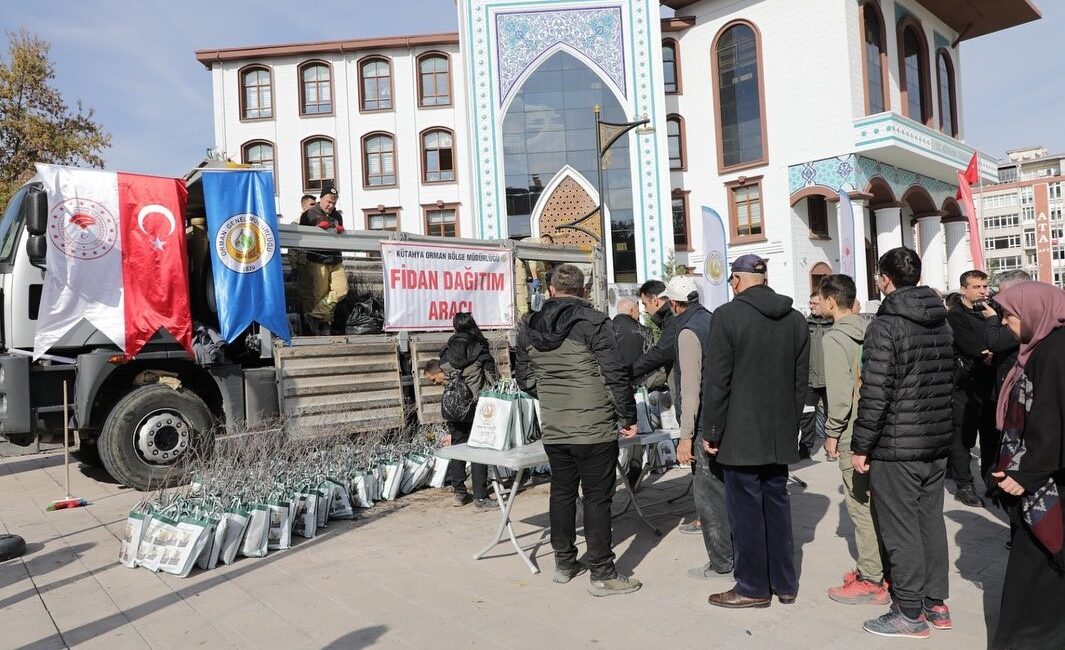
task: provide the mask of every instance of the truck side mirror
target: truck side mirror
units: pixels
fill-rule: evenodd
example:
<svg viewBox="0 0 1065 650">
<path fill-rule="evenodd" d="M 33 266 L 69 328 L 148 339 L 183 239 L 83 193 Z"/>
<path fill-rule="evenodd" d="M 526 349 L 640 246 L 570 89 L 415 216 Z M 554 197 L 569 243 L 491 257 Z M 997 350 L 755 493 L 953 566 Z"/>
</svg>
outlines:
<svg viewBox="0 0 1065 650">
<path fill-rule="evenodd" d="M 44 269 L 46 261 L 47 239 L 45 235 L 32 234 L 27 238 L 26 247 L 26 252 L 32 265 Z"/>
<path fill-rule="evenodd" d="M 42 189 L 35 189 L 30 191 L 24 196 L 21 208 L 23 219 L 29 234 L 36 236 L 44 235 L 47 229 L 48 213 L 48 206 L 47 193 Z"/>
</svg>

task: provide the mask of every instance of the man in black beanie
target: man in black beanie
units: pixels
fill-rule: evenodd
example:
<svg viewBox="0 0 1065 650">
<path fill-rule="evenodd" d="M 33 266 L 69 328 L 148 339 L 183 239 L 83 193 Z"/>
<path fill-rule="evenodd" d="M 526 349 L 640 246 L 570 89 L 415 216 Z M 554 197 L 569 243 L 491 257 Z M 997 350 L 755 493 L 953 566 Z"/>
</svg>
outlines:
<svg viewBox="0 0 1065 650">
<path fill-rule="evenodd" d="M 340 251 L 308 250 L 306 254 L 307 262 L 299 271 L 299 290 L 309 335 L 327 335 L 331 333 L 334 312 L 337 304 L 348 293 L 348 280 L 342 264 L 342 257 Z M 302 226 L 315 226 L 341 235 L 344 231 L 342 213 L 335 208 L 339 192 L 333 187 L 327 187 L 321 191 L 319 202 L 303 212 L 298 223 Z"/>
</svg>

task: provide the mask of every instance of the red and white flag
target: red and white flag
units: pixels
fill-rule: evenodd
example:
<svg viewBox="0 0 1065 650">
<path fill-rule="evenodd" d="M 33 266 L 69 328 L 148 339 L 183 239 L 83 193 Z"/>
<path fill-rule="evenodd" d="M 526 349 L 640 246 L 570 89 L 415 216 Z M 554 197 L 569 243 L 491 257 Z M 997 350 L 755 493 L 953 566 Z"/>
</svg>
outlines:
<svg viewBox="0 0 1065 650">
<path fill-rule="evenodd" d="M 166 328 L 191 354 L 191 334 L 184 213 L 188 194 L 183 180 L 37 164 L 38 177 L 47 192 L 49 206 L 47 268 L 35 339 L 34 358 L 41 356 L 84 318 L 132 358 L 160 328 Z"/>
</svg>

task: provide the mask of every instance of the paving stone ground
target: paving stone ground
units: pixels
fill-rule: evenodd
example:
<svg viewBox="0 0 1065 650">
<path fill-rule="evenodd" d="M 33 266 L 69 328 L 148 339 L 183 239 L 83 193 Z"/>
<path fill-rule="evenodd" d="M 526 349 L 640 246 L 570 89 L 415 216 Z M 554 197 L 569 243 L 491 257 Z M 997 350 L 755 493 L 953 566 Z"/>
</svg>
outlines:
<svg viewBox="0 0 1065 650">
<path fill-rule="evenodd" d="M 796 605 L 737 611 L 711 609 L 706 595 L 732 587 L 729 581 L 700 582 L 686 577 L 686 570 L 706 560 L 700 537 L 678 534 L 676 526 L 692 507 L 690 496 L 647 509 L 666 535 L 658 538 L 629 512 L 614 521 L 619 569 L 635 574 L 646 586 L 634 595 L 597 599 L 585 593 L 585 577 L 562 586 L 551 583 L 553 565 L 548 544 L 535 553 L 543 573 L 533 576 L 507 545 L 478 562 L 471 555 L 491 538 L 496 515 L 451 506 L 443 490 L 423 491 L 364 512 L 356 521 L 333 523 L 315 540 L 300 540 L 293 548 L 180 579 L 117 564 L 118 540 L 127 512 L 140 495 L 110 482 L 99 470 L 75 465 L 71 470 L 74 494 L 92 501 L 90 507 L 49 513 L 44 510 L 51 500 L 64 497 L 62 453 L 0 458 L 0 531 L 22 535 L 30 547 L 22 558 L 0 563 L 0 647 L 7 648 L 430 648 L 607 648 L 807 648 L 872 649 L 894 647 L 907 642 L 873 637 L 860 630 L 862 621 L 883 612 L 881 607 L 838 605 L 824 595 L 853 564 L 837 466 L 828 462 L 808 463 L 793 470 L 809 487 L 791 486 L 796 552 L 801 567 L 800 594 Z M 950 546 L 952 631 L 934 632 L 926 647 L 984 649 L 995 622 L 1007 551 L 1008 526 L 999 512 L 961 507 L 948 494 L 945 513 Z M 540 484 L 523 491 L 515 506 L 518 533 L 531 543 L 547 523 L 548 485 Z M 640 494 L 641 503 L 662 502 L 685 492 L 689 475 L 678 468 L 655 478 Z"/>
</svg>

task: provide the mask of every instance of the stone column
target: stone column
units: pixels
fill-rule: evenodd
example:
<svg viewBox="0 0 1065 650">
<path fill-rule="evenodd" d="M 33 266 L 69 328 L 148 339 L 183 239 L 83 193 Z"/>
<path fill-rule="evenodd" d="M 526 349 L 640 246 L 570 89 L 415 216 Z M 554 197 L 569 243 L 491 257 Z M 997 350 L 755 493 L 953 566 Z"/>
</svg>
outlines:
<svg viewBox="0 0 1065 650">
<path fill-rule="evenodd" d="M 946 274 L 946 252 L 942 222 L 942 213 L 936 212 L 918 216 L 920 254 L 922 261 L 922 283 L 942 291 L 947 289 Z"/>
<path fill-rule="evenodd" d="M 951 220 L 944 220 L 947 262 L 947 281 L 946 286 L 949 291 L 957 291 L 960 287 L 960 277 L 963 273 L 972 268 L 968 237 L 968 223 L 963 217 L 957 217 Z"/>
<path fill-rule="evenodd" d="M 851 200 L 854 216 L 854 240 L 855 281 L 857 292 L 857 298 L 863 306 L 869 301 L 868 290 L 869 280 L 867 271 L 868 265 L 866 257 L 866 247 L 869 199 L 857 197 L 866 195 L 851 193 Z"/>
<path fill-rule="evenodd" d="M 877 206 L 874 210 L 876 221 L 876 236 L 877 246 L 880 256 L 892 249 L 903 245 L 903 237 L 901 219 L 901 204 L 892 204 L 885 206 Z"/>
</svg>

